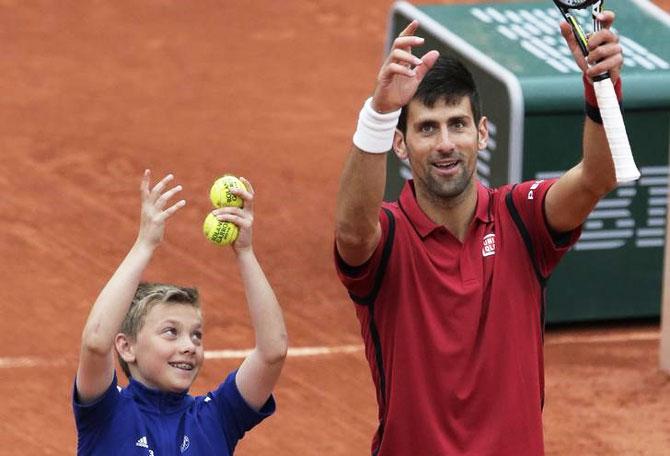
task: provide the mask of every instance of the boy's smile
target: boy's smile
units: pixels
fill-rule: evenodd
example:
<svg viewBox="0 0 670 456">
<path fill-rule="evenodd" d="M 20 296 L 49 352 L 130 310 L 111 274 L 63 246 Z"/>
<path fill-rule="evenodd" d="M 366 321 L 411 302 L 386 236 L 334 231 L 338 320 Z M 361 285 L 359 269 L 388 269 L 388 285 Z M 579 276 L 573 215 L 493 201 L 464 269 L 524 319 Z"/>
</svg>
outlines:
<svg viewBox="0 0 670 456">
<path fill-rule="evenodd" d="M 202 344 L 202 319 L 199 310 L 189 305 L 169 303 L 155 305 L 146 316 L 144 323 L 132 345 L 135 361 L 129 364 L 133 378 L 146 386 L 164 391 L 181 392 L 188 390 L 198 374 L 204 358 L 204 352 Z"/>
</svg>

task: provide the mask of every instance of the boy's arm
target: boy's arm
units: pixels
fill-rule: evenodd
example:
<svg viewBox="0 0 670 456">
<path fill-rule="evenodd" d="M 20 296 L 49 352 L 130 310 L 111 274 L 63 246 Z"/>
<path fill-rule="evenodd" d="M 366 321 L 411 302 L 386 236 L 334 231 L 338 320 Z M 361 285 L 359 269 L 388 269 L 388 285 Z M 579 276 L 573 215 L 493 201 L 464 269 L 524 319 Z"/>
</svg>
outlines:
<svg viewBox="0 0 670 456">
<path fill-rule="evenodd" d="M 103 394 L 112 382 L 114 370 L 114 339 L 129 308 L 142 275 L 163 236 L 165 220 L 186 204 L 184 199 L 165 209 L 168 200 L 182 189 L 179 185 L 163 193 L 166 185 L 174 178 L 169 174 L 151 189 L 149 188 L 150 172 L 146 170 L 140 188 L 142 200 L 141 222 L 138 236 L 134 244 L 96 300 L 91 310 L 83 331 L 76 383 L 78 396 L 77 400 L 82 403 L 92 402 Z"/>
<path fill-rule="evenodd" d="M 238 252 L 238 263 L 245 290 L 250 318 L 255 334 L 255 346 L 252 352 L 242 363 L 237 373 L 236 383 L 241 394 L 249 405 L 256 410 L 260 410 L 267 401 L 277 382 L 285 361 L 288 347 L 288 339 L 281 309 L 275 295 L 252 250 Z"/>
<path fill-rule="evenodd" d="M 242 396 L 250 407 L 259 411 L 268 400 L 277 382 L 286 358 L 288 346 L 288 338 L 281 308 L 273 291 L 253 251 L 252 244 L 253 202 L 253 188 L 246 179 L 240 178 L 248 191 L 231 189 L 232 193 L 239 195 L 244 201 L 244 209 L 229 207 L 217 209 L 213 211 L 219 220 L 233 222 L 239 227 L 239 235 L 233 246 L 237 259 L 238 265 L 246 296 L 250 318 L 255 334 L 255 346 L 251 354 L 247 356 L 239 368 L 236 377 L 236 384 Z"/>
</svg>

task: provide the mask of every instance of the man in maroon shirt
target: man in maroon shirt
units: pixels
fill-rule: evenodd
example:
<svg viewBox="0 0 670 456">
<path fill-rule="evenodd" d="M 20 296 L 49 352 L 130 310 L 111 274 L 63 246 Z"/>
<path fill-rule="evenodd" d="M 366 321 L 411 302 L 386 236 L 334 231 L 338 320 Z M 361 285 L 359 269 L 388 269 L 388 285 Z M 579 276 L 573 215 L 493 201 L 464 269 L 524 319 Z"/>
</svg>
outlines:
<svg viewBox="0 0 670 456">
<path fill-rule="evenodd" d="M 374 93 L 361 111 L 353 146 L 342 176 L 336 211 L 336 258 L 338 273 L 354 301 L 377 394 L 380 423 L 372 443 L 372 455 L 460 455 L 533 456 L 543 454 L 542 409 L 544 390 L 543 357 L 544 283 L 564 253 L 577 240 L 581 224 L 599 200 L 616 185 L 613 163 L 596 106 L 586 106 L 582 161 L 558 179 L 529 182 L 492 189 L 481 186 L 475 175 L 477 151 L 485 148 L 488 138 L 486 118 L 481 115 L 476 87 L 470 74 L 460 62 L 431 51 L 419 58 L 411 54 L 411 48 L 424 42 L 413 34 L 419 25 L 415 20 L 399 35 L 381 68 Z M 609 71 L 620 95 L 621 50 L 616 36 L 609 30 L 615 18 L 612 13 L 601 14 L 603 29 L 590 38 L 589 68 L 566 24 L 560 28 L 583 73 L 587 102 L 594 99 L 589 77 Z M 386 174 L 386 152 L 392 148 L 400 159 L 408 159 L 413 175 L 396 202 L 382 203 Z"/>
</svg>

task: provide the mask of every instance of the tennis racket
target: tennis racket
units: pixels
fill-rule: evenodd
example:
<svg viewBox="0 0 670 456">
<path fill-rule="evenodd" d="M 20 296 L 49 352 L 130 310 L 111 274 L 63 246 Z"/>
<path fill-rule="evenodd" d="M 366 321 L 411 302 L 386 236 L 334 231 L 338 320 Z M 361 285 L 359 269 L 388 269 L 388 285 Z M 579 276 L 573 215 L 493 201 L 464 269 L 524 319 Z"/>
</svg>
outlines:
<svg viewBox="0 0 670 456">
<path fill-rule="evenodd" d="M 603 124 L 615 167 L 616 178 L 618 183 L 628 182 L 636 180 L 640 177 L 640 173 L 635 163 L 632 153 L 619 104 L 612 82 L 608 73 L 604 73 L 593 77 L 593 84 Z M 553 0 L 570 26 L 584 56 L 588 55 L 587 39 L 582 28 L 570 11 L 592 7 L 593 28 L 594 32 L 601 30 L 601 23 L 595 18 L 603 9 L 604 0 Z"/>
</svg>

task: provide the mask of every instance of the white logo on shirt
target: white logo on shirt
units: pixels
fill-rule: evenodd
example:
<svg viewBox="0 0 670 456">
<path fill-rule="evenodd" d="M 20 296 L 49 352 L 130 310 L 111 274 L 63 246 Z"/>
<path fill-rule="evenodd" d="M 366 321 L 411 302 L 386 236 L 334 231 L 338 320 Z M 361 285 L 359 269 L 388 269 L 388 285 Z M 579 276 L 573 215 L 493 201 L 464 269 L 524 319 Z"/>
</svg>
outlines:
<svg viewBox="0 0 670 456">
<path fill-rule="evenodd" d="M 148 440 L 146 436 L 144 436 L 137 440 L 136 445 L 137 447 L 148 448 Z"/>
<path fill-rule="evenodd" d="M 490 255 L 495 255 L 495 247 L 496 249 L 495 240 L 495 235 L 496 234 L 492 233 L 484 236 L 483 240 L 482 253 L 483 257 L 492 256 Z"/>
<path fill-rule="evenodd" d="M 529 200 L 533 200 L 534 198 L 534 190 L 538 188 L 539 186 L 544 180 L 540 180 L 536 181 L 532 184 L 528 193 L 528 198 Z"/>
<path fill-rule="evenodd" d="M 181 454 L 182 453 L 183 453 L 188 449 L 190 445 L 190 441 L 187 435 L 184 435 L 182 443 L 180 447 Z"/>
</svg>

